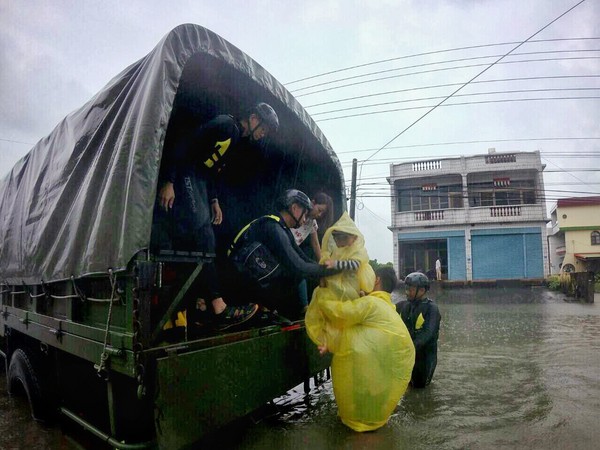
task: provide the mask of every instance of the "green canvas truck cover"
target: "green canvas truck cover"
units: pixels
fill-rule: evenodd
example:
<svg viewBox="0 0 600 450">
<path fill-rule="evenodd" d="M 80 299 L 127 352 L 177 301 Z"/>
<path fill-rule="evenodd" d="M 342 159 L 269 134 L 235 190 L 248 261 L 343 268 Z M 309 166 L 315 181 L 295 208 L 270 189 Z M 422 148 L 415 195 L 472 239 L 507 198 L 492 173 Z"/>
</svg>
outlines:
<svg viewBox="0 0 600 450">
<path fill-rule="evenodd" d="M 124 70 L 83 106 L 70 114 L 46 137 L 40 140 L 28 154 L 22 158 L 0 183 L 0 281 L 9 284 L 37 284 L 82 277 L 91 274 L 123 270 L 135 254 L 149 246 L 153 211 L 160 163 L 169 124 L 175 109 L 200 108 L 194 119 L 206 119 L 209 115 L 231 111 L 236 105 L 264 101 L 276 108 L 282 124 L 279 132 L 268 145 L 281 155 L 306 153 L 309 162 L 330 165 L 321 169 L 330 176 L 326 182 L 339 196 L 333 200 L 343 203 L 343 177 L 340 164 L 323 134 L 302 107 L 283 86 L 258 64 L 230 43 L 202 26 L 187 24 L 176 28 L 166 35 L 150 53 Z M 183 85 L 193 94 L 177 103 L 178 92 Z"/>
</svg>

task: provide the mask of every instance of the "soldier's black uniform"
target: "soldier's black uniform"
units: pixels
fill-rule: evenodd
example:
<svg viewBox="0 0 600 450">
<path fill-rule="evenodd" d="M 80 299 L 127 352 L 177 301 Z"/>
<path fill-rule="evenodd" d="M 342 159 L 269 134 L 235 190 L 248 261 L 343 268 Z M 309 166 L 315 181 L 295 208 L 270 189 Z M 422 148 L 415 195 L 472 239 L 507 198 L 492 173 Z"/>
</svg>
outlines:
<svg viewBox="0 0 600 450">
<path fill-rule="evenodd" d="M 411 379 L 411 384 L 413 387 L 422 388 L 430 383 L 437 363 L 437 345 L 441 316 L 438 307 L 431 299 L 424 297 L 419 300 L 407 301 L 407 300 L 399 302 L 396 307 L 397 311 L 401 316 L 410 334 L 414 344 L 416 352 L 416 357 Z M 422 321 L 418 318 L 422 316 Z"/>
<path fill-rule="evenodd" d="M 202 252 L 211 254 L 215 253 L 215 238 L 211 220 L 210 202 L 217 200 L 216 176 L 240 146 L 240 127 L 235 119 L 228 115 L 220 115 L 188 133 L 178 136 L 172 148 L 165 149 L 159 177 L 158 190 L 167 182 L 173 183 L 175 198 L 172 209 L 166 212 L 156 201 L 154 211 L 152 245 L 155 250 L 164 249 Z"/>
</svg>

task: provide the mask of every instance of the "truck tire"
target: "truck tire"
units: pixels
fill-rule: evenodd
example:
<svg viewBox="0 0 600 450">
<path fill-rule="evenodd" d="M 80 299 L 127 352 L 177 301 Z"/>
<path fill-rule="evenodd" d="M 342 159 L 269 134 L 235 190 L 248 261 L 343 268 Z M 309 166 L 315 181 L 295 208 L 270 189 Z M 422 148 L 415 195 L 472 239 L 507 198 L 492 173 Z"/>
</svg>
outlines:
<svg viewBox="0 0 600 450">
<path fill-rule="evenodd" d="M 8 371 L 8 392 L 12 395 L 18 393 L 21 388 L 25 393 L 30 405 L 32 416 L 35 420 L 44 422 L 48 420 L 52 411 L 43 380 L 40 376 L 40 371 L 35 361 L 29 352 L 19 348 L 14 351 L 10 360 Z"/>
</svg>

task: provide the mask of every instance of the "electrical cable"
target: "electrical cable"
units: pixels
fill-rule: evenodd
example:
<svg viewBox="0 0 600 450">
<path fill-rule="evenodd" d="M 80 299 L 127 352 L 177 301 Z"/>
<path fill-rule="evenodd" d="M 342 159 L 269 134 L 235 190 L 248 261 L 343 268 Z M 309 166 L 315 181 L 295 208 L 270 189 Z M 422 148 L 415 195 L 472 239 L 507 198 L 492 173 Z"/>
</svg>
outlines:
<svg viewBox="0 0 600 450">
<path fill-rule="evenodd" d="M 332 74 L 383 63 L 416 57 L 458 51 L 499 46 L 512 45 L 518 44 L 520 42 L 505 42 L 503 43 L 492 43 L 461 47 L 425 52 L 397 57 L 356 65 L 334 70 L 292 81 L 283 84 L 286 86 L 300 82 Z M 577 38 L 563 38 L 545 39 L 531 40 L 527 43 L 561 42 L 565 41 L 592 40 L 598 40 L 600 37 L 581 37 Z"/>
<path fill-rule="evenodd" d="M 336 103 L 373 97 L 413 91 L 424 90 L 447 87 L 459 86 L 463 83 L 449 83 L 445 84 L 441 84 L 424 86 L 383 92 L 368 94 L 352 97 L 343 98 L 305 106 L 306 109 Z M 473 85 L 478 84 L 524 81 L 530 81 L 566 79 L 591 78 L 599 78 L 600 75 L 596 74 L 594 75 L 563 75 L 541 76 L 507 78 L 487 80 L 476 80 L 470 83 Z"/>
<path fill-rule="evenodd" d="M 477 60 L 501 57 L 503 55 L 485 55 L 483 56 L 476 56 L 424 63 L 367 73 L 338 79 L 307 86 L 289 91 L 294 93 L 317 87 L 324 86 L 365 77 L 409 69 L 432 66 L 435 65 Z M 598 49 L 582 49 L 578 50 L 555 50 L 535 52 L 529 52 L 515 53 L 509 56 L 541 55 L 545 54 L 566 53 L 589 52 L 598 52 Z M 567 59 L 588 59 L 585 57 L 569 57 L 565 58 L 554 58 L 528 59 L 517 61 L 506 61 L 501 64 L 506 64 L 520 62 L 553 61 Z M 472 67 L 487 65 L 487 63 L 472 65 L 444 68 L 447 70 L 459 68 Z M 372 80 L 367 80 L 364 82 L 369 82 L 383 80 L 391 77 L 385 77 Z M 344 85 L 337 88 L 350 86 Z M 312 94 L 321 91 L 313 91 Z M 418 72 L 421 73 L 428 73 L 426 72 Z M 355 85 L 355 83 L 349 85 Z"/>
<path fill-rule="evenodd" d="M 467 102 L 459 102 L 447 104 L 442 104 L 441 102 L 435 105 L 419 106 L 403 108 L 397 108 L 380 111 L 376 111 L 364 113 L 351 114 L 315 120 L 317 123 L 348 118 L 374 115 L 402 111 L 407 111 L 432 108 L 428 113 L 439 107 L 443 107 L 460 106 L 482 104 L 505 103 L 533 101 L 564 100 L 587 100 L 600 99 L 600 96 L 581 96 L 579 97 L 543 97 L 535 98 L 513 99 L 490 100 Z M 445 97 L 443 101 L 448 100 L 449 97 Z M 393 142 L 399 135 L 390 141 Z"/>
<path fill-rule="evenodd" d="M 499 91 L 490 91 L 465 94 L 458 94 L 453 97 L 469 97 L 487 95 L 514 94 L 519 93 L 546 92 L 580 91 L 600 91 L 600 87 L 576 87 L 574 88 L 556 88 L 534 89 L 509 90 Z M 435 100 L 445 98 L 445 96 L 436 96 L 432 97 L 424 97 L 386 102 L 356 106 L 312 113 L 311 112 L 311 117 L 339 112 L 370 108 L 395 104 L 431 100 Z"/>
<path fill-rule="evenodd" d="M 513 48 L 503 56 L 487 67 L 457 89 L 442 101 L 422 115 L 390 140 L 370 156 L 367 160 L 373 157 L 380 151 L 386 147 L 412 127 L 436 109 L 455 94 L 481 75 L 494 66 L 504 58 L 526 43 L 528 41 L 567 14 L 578 6 L 587 0 L 582 0 L 563 13 Z M 362 173 L 362 164 L 361 166 L 361 175 Z"/>
</svg>

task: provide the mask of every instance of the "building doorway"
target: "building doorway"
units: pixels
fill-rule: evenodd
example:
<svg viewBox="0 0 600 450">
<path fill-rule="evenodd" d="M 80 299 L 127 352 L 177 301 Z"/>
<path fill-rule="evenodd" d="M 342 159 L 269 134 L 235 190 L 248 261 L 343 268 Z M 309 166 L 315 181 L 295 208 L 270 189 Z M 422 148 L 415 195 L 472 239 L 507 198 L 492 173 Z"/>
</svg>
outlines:
<svg viewBox="0 0 600 450">
<path fill-rule="evenodd" d="M 432 280 L 436 279 L 435 262 L 439 256 L 442 266 L 442 275 L 443 279 L 447 279 L 447 268 L 448 262 L 447 258 L 448 252 L 446 239 L 433 239 L 420 241 L 404 242 L 399 242 L 399 274 L 402 278 L 411 272 L 420 271 L 426 274 Z"/>
</svg>

